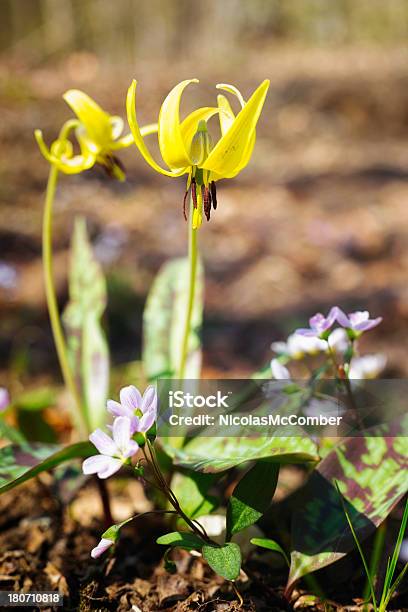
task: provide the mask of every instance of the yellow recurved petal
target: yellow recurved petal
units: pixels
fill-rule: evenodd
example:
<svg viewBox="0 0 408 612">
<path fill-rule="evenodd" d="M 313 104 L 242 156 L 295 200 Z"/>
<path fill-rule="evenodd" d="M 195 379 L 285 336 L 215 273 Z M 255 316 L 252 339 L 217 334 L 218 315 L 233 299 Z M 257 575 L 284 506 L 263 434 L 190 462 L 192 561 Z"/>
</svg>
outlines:
<svg viewBox="0 0 408 612">
<path fill-rule="evenodd" d="M 219 112 L 219 109 L 215 107 L 203 107 L 194 111 L 187 116 L 182 122 L 180 127 L 185 147 L 187 151 L 190 151 L 191 143 L 194 136 L 197 130 L 200 121 L 207 121 L 213 116 Z"/>
<path fill-rule="evenodd" d="M 224 136 L 231 126 L 235 120 L 235 116 L 232 110 L 229 102 L 224 95 L 218 95 L 217 99 L 219 111 L 219 118 L 221 133 L 222 136 Z"/>
<path fill-rule="evenodd" d="M 225 179 L 226 178 L 233 178 L 242 171 L 249 162 L 255 145 L 256 139 L 256 131 L 254 130 L 251 136 L 243 153 L 240 163 L 235 167 L 233 171 L 223 175 Z"/>
<path fill-rule="evenodd" d="M 111 150 L 118 150 L 129 146 L 135 143 L 134 138 L 132 133 L 129 133 L 119 139 L 111 144 Z M 140 128 L 140 132 L 143 137 L 155 133 L 157 133 L 158 129 L 158 123 L 152 123 L 154 124 L 149 124 Z"/>
<path fill-rule="evenodd" d="M 241 168 L 243 160 L 247 157 L 246 164 L 249 159 L 248 153 L 251 141 L 255 132 L 255 128 L 261 112 L 266 96 L 269 85 L 269 80 L 265 80 L 256 90 L 240 112 L 238 114 L 227 132 L 223 135 L 214 148 L 203 165 L 204 168 L 213 172 L 222 177 L 229 177 L 237 173 L 237 169 Z"/>
<path fill-rule="evenodd" d="M 62 154 L 58 156 L 51 152 L 47 147 L 44 142 L 41 130 L 34 130 L 35 137 L 41 152 L 47 161 L 57 167 L 58 169 L 67 174 L 74 174 L 79 173 L 92 167 L 96 160 L 95 156 L 89 151 L 72 157 Z M 69 147 L 65 146 L 72 144 L 67 141 L 63 146 L 67 149 L 72 150 L 72 145 Z M 61 144 L 62 141 L 55 141 L 54 145 Z"/>
<path fill-rule="evenodd" d="M 227 84 L 219 84 L 215 87 L 218 89 L 226 91 L 236 96 L 238 99 L 242 109 L 245 105 L 245 101 L 240 91 L 235 86 Z"/>
<path fill-rule="evenodd" d="M 166 170 L 160 167 L 155 161 L 147 148 L 143 138 L 142 132 L 138 125 L 135 105 L 136 99 L 136 89 L 137 83 L 134 79 L 128 90 L 126 103 L 128 122 L 136 145 L 147 163 L 156 171 L 167 176 L 176 177 L 181 175 L 188 171 L 188 168 L 181 168 L 171 171 Z"/>
<path fill-rule="evenodd" d="M 219 114 L 221 131 L 222 135 L 226 133 L 231 126 L 235 118 L 235 115 L 232 109 L 228 100 L 224 95 L 220 94 L 217 98 L 218 105 L 220 112 Z M 234 86 L 227 84 L 218 84 L 216 88 L 226 91 L 232 94 L 237 97 L 239 101 L 242 109 L 245 105 L 245 101 L 240 91 Z"/>
<path fill-rule="evenodd" d="M 101 148 L 108 145 L 112 138 L 112 128 L 110 116 L 102 110 L 100 106 L 86 94 L 79 90 L 69 90 L 62 95 L 64 99 L 80 120 L 87 132 L 90 139 Z"/>
<path fill-rule="evenodd" d="M 181 96 L 185 88 L 191 83 L 198 83 L 198 79 L 189 79 L 181 82 L 172 89 L 163 102 L 159 115 L 158 126 L 158 135 L 160 151 L 164 161 L 171 168 L 178 168 L 191 165 L 191 161 L 188 153 L 186 149 L 181 129 L 179 109 Z"/>
<path fill-rule="evenodd" d="M 220 123 L 222 136 L 226 133 L 233 123 L 235 119 L 235 116 L 227 99 L 224 95 L 220 94 L 217 99 L 220 112 Z M 256 132 L 255 129 L 243 154 L 241 161 L 234 171 L 225 175 L 224 178 L 232 178 L 238 174 L 248 163 L 252 154 L 256 139 Z M 222 84 L 217 85 L 217 89 L 222 89 L 235 95 L 238 99 L 242 109 L 245 105 L 245 101 L 238 89 L 231 85 Z"/>
<path fill-rule="evenodd" d="M 117 140 L 121 135 L 123 131 L 124 126 L 124 122 L 122 118 L 118 116 L 110 116 L 109 118 L 109 122 L 111 126 L 111 139 L 113 140 Z"/>
</svg>

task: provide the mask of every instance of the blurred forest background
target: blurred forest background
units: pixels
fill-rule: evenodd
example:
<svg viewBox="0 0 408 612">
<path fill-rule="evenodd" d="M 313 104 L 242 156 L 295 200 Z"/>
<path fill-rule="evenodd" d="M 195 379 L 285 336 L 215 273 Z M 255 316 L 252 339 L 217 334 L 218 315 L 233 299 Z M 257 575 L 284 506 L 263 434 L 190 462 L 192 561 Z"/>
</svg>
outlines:
<svg viewBox="0 0 408 612">
<path fill-rule="evenodd" d="M 366 348 L 387 353 L 389 375 L 407 375 L 408 303 L 408 0 L 114 0 L 0 0 L 1 17 L 0 70 L 0 372 L 5 385 L 50 379 L 58 371 L 46 312 L 41 267 L 41 218 L 48 168 L 33 139 L 34 128 L 42 127 L 47 143 L 56 137 L 60 124 L 71 115 L 60 95 L 68 88 L 79 87 L 95 98 L 107 111 L 124 116 L 125 93 L 132 78 L 138 78 L 138 114 L 143 123 L 155 121 L 164 96 L 180 79 L 198 77 L 201 84 L 190 87 L 183 100 L 182 114 L 196 106 L 214 103 L 216 82 L 233 82 L 247 98 L 263 78 L 271 78 L 271 87 L 259 126 L 253 162 L 237 179 L 219 183 L 219 209 L 199 233 L 206 272 L 206 310 L 203 334 L 205 374 L 245 375 L 270 360 L 270 342 L 283 338 L 318 309 L 327 310 L 333 303 L 346 308 L 368 308 L 385 322 L 365 339 Z M 75 216 L 85 213 L 96 253 L 107 274 L 109 290 L 107 323 L 115 364 L 140 358 L 142 308 L 151 282 L 163 261 L 186 252 L 186 225 L 181 214 L 184 182 L 154 174 L 133 146 L 121 155 L 129 177 L 125 184 L 114 183 L 99 169 L 61 179 L 55 209 L 55 269 L 61 306 L 66 302 L 66 273 L 70 234 Z"/>
</svg>

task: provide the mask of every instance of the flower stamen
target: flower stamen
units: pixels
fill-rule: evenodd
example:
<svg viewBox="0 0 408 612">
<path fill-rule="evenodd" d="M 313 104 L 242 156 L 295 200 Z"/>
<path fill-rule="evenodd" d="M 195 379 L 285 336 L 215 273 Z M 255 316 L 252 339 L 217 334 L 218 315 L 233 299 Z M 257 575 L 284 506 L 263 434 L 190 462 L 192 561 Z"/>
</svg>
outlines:
<svg viewBox="0 0 408 612">
<path fill-rule="evenodd" d="M 212 201 L 212 205 L 214 210 L 218 209 L 217 208 L 217 197 L 216 186 L 215 181 L 211 181 L 210 184 L 211 195 Z"/>
<path fill-rule="evenodd" d="M 211 209 L 212 199 L 210 190 L 208 186 L 202 186 L 202 192 L 204 212 L 206 217 L 207 221 L 210 221 Z"/>
</svg>

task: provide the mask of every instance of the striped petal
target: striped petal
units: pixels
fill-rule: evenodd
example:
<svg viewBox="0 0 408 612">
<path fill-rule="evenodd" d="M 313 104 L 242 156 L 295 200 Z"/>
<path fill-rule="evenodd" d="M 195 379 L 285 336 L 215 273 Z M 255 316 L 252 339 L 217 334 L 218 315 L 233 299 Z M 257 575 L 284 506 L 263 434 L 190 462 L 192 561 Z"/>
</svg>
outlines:
<svg viewBox="0 0 408 612">
<path fill-rule="evenodd" d="M 84 474 L 98 474 L 98 477 L 103 479 L 108 477 L 120 469 L 122 465 L 122 460 L 108 456 L 102 455 L 96 455 L 88 458 L 84 461 L 82 465 L 82 469 Z"/>
<path fill-rule="evenodd" d="M 121 389 L 120 394 L 120 403 L 127 408 L 132 412 L 141 407 L 142 403 L 142 396 L 138 389 L 134 385 L 130 385 Z"/>
<path fill-rule="evenodd" d="M 126 417 L 118 417 L 114 420 L 112 431 L 113 435 L 113 439 L 118 449 L 122 455 L 125 455 L 129 446 L 131 435 L 130 433 L 131 425 L 130 419 Z"/>
<path fill-rule="evenodd" d="M 97 429 L 92 433 L 90 434 L 89 439 L 94 445 L 101 454 L 105 455 L 114 456 L 117 451 L 116 446 L 113 440 L 105 433 L 101 429 Z"/>
<path fill-rule="evenodd" d="M 143 414 L 149 411 L 157 412 L 157 403 L 158 399 L 156 390 L 154 386 L 150 385 L 146 389 L 143 395 L 141 406 L 141 410 Z"/>
</svg>

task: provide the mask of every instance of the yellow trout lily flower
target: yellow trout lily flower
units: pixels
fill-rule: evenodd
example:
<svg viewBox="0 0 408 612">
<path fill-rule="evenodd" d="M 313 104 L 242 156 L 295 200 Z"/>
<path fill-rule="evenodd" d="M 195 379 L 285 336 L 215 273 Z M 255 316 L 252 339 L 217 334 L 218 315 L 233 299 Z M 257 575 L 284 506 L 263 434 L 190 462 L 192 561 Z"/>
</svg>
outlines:
<svg viewBox="0 0 408 612">
<path fill-rule="evenodd" d="M 122 135 L 124 124 L 123 120 L 118 116 L 112 116 L 107 113 L 93 100 L 86 94 L 79 90 L 69 90 L 62 96 L 78 118 L 67 121 L 64 125 L 57 140 L 52 143 L 50 149 L 45 145 L 41 130 L 35 130 L 35 137 L 42 153 L 46 159 L 64 173 L 69 174 L 79 173 L 90 168 L 97 163 L 101 164 L 110 175 L 120 180 L 124 180 L 125 176 L 122 165 L 114 154 L 118 150 L 133 144 L 133 134 Z M 73 146 L 68 137 L 73 128 L 81 150 L 79 154 L 74 155 Z M 149 125 L 147 131 L 142 127 L 143 134 L 149 133 Z"/>
<path fill-rule="evenodd" d="M 163 102 L 159 115 L 157 129 L 150 125 L 149 133 L 157 131 L 160 151 L 163 159 L 168 168 L 163 168 L 154 160 L 145 143 L 143 131 L 139 127 L 136 114 L 136 80 L 132 82 L 127 95 L 127 113 L 129 125 L 136 145 L 144 158 L 154 170 L 167 176 L 178 177 L 184 174 L 188 175 L 183 207 L 184 215 L 186 219 L 186 202 L 190 187 L 194 206 L 193 219 L 193 226 L 197 227 L 201 224 L 203 207 L 207 220 L 210 220 L 211 206 L 216 210 L 217 202 L 215 182 L 221 179 L 234 177 L 247 165 L 251 157 L 256 137 L 256 125 L 263 107 L 269 85 L 269 80 L 263 81 L 246 103 L 239 91 L 234 86 L 223 84 L 217 85 L 217 88 L 229 92 L 237 97 L 241 105 L 241 111 L 235 116 L 226 97 L 220 93 L 217 106 L 198 108 L 181 121 L 179 110 L 181 97 L 184 90 L 190 83 L 198 83 L 198 79 L 189 79 L 181 82 L 173 88 Z M 221 137 L 214 146 L 207 127 L 208 121 L 217 113 L 219 117 Z"/>
</svg>

